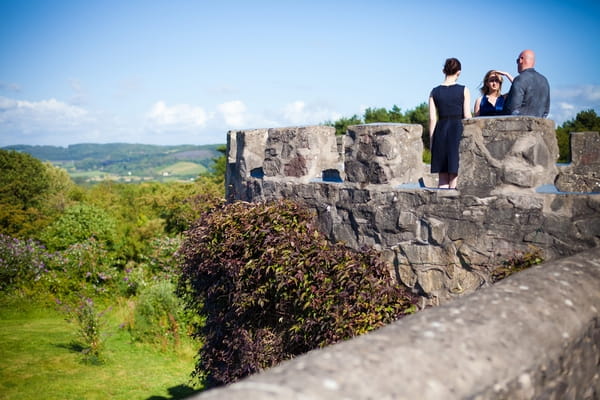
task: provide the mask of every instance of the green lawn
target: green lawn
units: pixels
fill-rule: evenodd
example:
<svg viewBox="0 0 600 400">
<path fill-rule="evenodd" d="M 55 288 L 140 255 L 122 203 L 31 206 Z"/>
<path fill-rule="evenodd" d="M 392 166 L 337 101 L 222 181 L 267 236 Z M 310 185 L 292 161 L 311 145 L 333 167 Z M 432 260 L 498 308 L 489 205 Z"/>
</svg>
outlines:
<svg viewBox="0 0 600 400">
<path fill-rule="evenodd" d="M 106 330 L 109 334 L 103 355 L 105 361 L 98 366 L 83 362 L 81 354 L 77 352 L 73 345 L 76 327 L 65 321 L 63 314 L 51 309 L 8 305 L 0 303 L 0 399 L 109 399 L 181 399 L 195 392 L 190 386 L 190 374 L 194 367 L 194 343 L 186 343 L 177 350 L 162 350 L 155 346 L 131 342 L 130 334 L 119 326 L 118 311 L 111 311 L 106 320 L 113 320 L 107 324 Z"/>
</svg>

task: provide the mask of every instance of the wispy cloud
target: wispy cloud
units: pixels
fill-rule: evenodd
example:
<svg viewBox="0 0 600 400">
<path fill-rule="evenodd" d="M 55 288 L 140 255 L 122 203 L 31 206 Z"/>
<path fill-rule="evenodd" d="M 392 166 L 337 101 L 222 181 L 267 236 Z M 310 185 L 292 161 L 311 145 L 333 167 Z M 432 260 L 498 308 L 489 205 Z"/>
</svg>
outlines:
<svg viewBox="0 0 600 400">
<path fill-rule="evenodd" d="M 600 85 L 577 85 L 579 86 L 561 87 L 552 90 L 551 95 L 551 111 L 549 117 L 555 121 L 559 126 L 567 120 L 572 119 L 576 116 L 578 112 L 589 109 L 593 109 L 600 113 Z"/>
<path fill-rule="evenodd" d="M 77 129 L 84 123 L 88 123 L 90 117 L 88 111 L 83 108 L 65 103 L 52 98 L 52 99 L 35 102 L 9 99 L 5 97 L 0 97 L 0 126 L 10 126 L 24 132 L 28 132 L 42 129 L 47 130 L 55 129 L 60 130 L 65 130 Z"/>
<path fill-rule="evenodd" d="M 342 115 L 321 105 L 315 104 L 307 104 L 303 101 L 299 100 L 286 105 L 283 109 L 283 120 L 290 124 L 295 125 L 318 124 L 328 120 L 332 121 L 341 118 Z"/>
<path fill-rule="evenodd" d="M 152 107 L 150 111 L 146 114 L 146 118 L 149 129 L 154 131 L 173 130 L 191 130 L 201 128 L 206 125 L 207 122 L 212 116 L 201 107 L 184 104 L 177 104 L 170 106 L 163 101 L 158 101 Z"/>
<path fill-rule="evenodd" d="M 246 112 L 247 108 L 243 102 L 238 100 L 226 102 L 217 106 L 218 111 L 222 114 L 224 120 L 227 126 L 231 128 L 240 128 L 244 126 L 246 122 L 247 117 Z"/>
</svg>

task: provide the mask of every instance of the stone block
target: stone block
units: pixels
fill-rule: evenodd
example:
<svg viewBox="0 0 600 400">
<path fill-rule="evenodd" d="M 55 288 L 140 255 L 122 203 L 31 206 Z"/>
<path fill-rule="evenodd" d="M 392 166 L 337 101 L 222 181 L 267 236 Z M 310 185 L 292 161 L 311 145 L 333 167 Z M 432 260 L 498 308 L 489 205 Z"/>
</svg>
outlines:
<svg viewBox="0 0 600 400">
<path fill-rule="evenodd" d="M 561 170 L 555 184 L 558 189 L 565 192 L 600 192 L 600 132 L 577 132 L 570 135 L 571 154 L 572 162 Z"/>
<path fill-rule="evenodd" d="M 246 192 L 244 183 L 252 177 L 261 178 L 263 173 L 262 171 L 267 133 L 268 129 L 252 129 L 248 130 L 229 131 L 227 134 L 227 162 L 228 162 L 226 174 L 226 197 L 229 199 L 249 200 Z"/>
<path fill-rule="evenodd" d="M 464 121 L 464 129 L 460 147 L 460 159 L 458 188 L 463 193 L 482 197 L 487 195 L 520 191 L 534 192 L 537 187 L 547 184 L 553 184 L 558 172 L 556 161 L 558 157 L 558 149 L 553 121 L 534 117 L 499 117 L 497 118 L 473 118 Z"/>
<path fill-rule="evenodd" d="M 344 139 L 344 167 L 347 181 L 364 184 L 387 184 L 393 186 L 405 183 L 416 182 L 424 175 L 425 167 L 422 161 L 423 146 L 421 137 L 422 131 L 422 125 L 400 124 L 378 124 L 351 125 Z"/>
<path fill-rule="evenodd" d="M 322 180 L 324 170 L 341 170 L 342 166 L 335 136 L 335 128 L 328 126 L 307 126 L 303 127 L 272 128 L 268 130 L 263 167 L 265 179 L 282 178 L 298 182 L 307 183 L 313 180 Z"/>
</svg>

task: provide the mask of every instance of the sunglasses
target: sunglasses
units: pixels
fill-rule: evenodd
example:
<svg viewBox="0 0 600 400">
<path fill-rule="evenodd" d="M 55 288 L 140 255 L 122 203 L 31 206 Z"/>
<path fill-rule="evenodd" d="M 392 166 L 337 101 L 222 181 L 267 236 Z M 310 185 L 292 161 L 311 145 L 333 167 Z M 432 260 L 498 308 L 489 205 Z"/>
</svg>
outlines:
<svg viewBox="0 0 600 400">
<path fill-rule="evenodd" d="M 501 83 L 501 81 L 497 78 L 491 78 L 486 81 L 489 83 Z"/>
</svg>

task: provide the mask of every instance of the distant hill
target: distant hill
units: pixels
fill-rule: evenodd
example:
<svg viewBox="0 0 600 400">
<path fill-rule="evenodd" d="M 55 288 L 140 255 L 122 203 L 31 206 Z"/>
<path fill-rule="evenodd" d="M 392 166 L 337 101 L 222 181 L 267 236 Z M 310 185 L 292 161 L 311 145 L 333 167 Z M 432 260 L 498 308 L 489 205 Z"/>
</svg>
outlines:
<svg viewBox="0 0 600 400">
<path fill-rule="evenodd" d="M 77 183 L 102 181 L 108 179 L 127 182 L 189 180 L 195 179 L 198 175 L 209 170 L 215 159 L 223 154 L 216 149 L 224 145 L 176 145 L 168 146 L 120 143 L 98 144 L 86 144 L 69 145 L 68 147 L 48 146 L 15 145 L 2 147 L 6 150 L 12 150 L 27 153 L 43 161 L 47 161 L 66 170 Z"/>
</svg>

